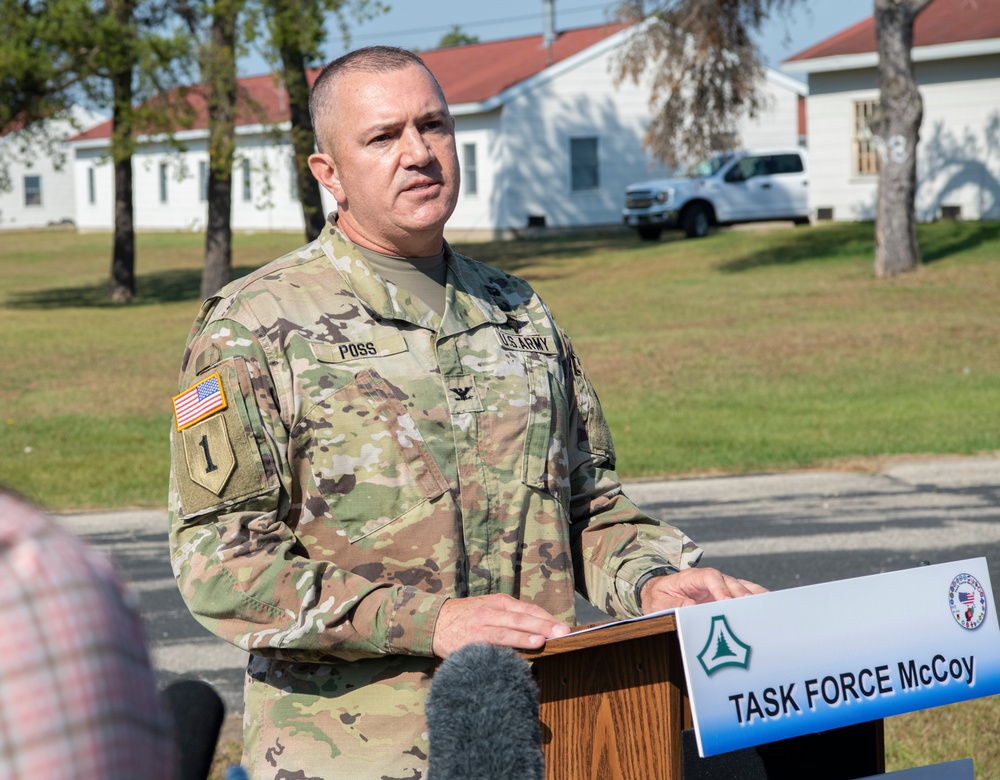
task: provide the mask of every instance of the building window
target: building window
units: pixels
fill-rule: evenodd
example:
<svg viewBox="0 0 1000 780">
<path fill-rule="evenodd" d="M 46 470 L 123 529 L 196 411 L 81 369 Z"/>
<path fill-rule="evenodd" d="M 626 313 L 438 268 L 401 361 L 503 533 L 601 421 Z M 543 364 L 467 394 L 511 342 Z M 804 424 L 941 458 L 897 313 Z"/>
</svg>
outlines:
<svg viewBox="0 0 1000 780">
<path fill-rule="evenodd" d="M 248 202 L 252 200 L 251 177 L 251 167 L 248 159 L 244 159 L 241 164 L 242 174 L 242 199 L 244 202 Z"/>
<path fill-rule="evenodd" d="M 594 190 L 599 188 L 598 140 L 595 136 L 590 138 L 575 138 L 570 140 L 571 188 L 574 191 Z"/>
<path fill-rule="evenodd" d="M 878 171 L 878 158 L 876 142 L 869 126 L 874 119 L 879 107 L 879 101 L 875 100 L 855 101 L 853 105 L 854 115 L 852 149 L 852 165 L 854 175 L 875 175 Z"/>
<path fill-rule="evenodd" d="M 289 162 L 289 190 L 291 200 L 296 200 L 299 198 L 298 175 L 296 160 L 294 154 L 293 154 Z"/>
<path fill-rule="evenodd" d="M 168 165 L 165 163 L 159 163 L 159 201 L 164 204 L 168 202 Z"/>
<path fill-rule="evenodd" d="M 465 190 L 465 194 L 469 196 L 474 196 L 478 195 L 478 183 L 476 159 L 476 145 L 472 143 L 463 144 L 462 150 L 463 154 L 463 178 Z"/>
<path fill-rule="evenodd" d="M 24 177 L 24 200 L 25 206 L 42 206 L 41 176 L 37 175 L 28 175 Z"/>
<path fill-rule="evenodd" d="M 90 166 L 87 170 L 88 202 L 91 205 L 96 204 L 96 175 L 94 167 Z"/>
<path fill-rule="evenodd" d="M 207 202 L 208 198 L 208 162 L 203 160 L 204 161 L 199 161 L 199 198 L 201 202 Z"/>
</svg>

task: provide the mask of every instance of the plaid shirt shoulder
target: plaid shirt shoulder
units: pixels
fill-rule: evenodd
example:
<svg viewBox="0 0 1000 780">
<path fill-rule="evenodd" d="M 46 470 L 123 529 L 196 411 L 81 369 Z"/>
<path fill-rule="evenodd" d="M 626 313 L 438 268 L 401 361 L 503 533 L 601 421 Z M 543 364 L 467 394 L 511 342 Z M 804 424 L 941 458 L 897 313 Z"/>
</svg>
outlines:
<svg viewBox="0 0 1000 780">
<path fill-rule="evenodd" d="M 0 492 L 0 690 L 0 778 L 95 778 L 123 780 L 172 778 L 174 761 L 169 722 L 158 696 L 140 619 L 128 602 L 108 560 L 24 502 Z"/>
</svg>

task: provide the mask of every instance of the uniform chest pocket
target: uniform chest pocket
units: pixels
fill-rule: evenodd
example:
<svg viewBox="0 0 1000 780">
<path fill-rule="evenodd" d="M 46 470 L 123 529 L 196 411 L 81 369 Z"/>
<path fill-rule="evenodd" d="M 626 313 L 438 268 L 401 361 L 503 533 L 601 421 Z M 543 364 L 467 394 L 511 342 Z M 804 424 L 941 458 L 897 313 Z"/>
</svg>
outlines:
<svg viewBox="0 0 1000 780">
<path fill-rule="evenodd" d="M 356 373 L 352 381 L 315 404 L 292 430 L 297 467 L 306 476 L 303 503 L 320 499 L 326 503 L 337 527 L 353 542 L 372 534 L 427 500 L 438 497 L 448 490 L 448 485 L 410 415 L 390 384 L 372 369 Z"/>
<path fill-rule="evenodd" d="M 485 400 L 485 451 L 495 455 L 498 463 L 507 462 L 522 483 L 560 497 L 568 490 L 568 459 L 566 449 L 566 393 L 556 359 L 543 355 L 531 355 L 517 360 L 518 370 L 509 372 L 503 380 L 492 380 Z"/>
</svg>

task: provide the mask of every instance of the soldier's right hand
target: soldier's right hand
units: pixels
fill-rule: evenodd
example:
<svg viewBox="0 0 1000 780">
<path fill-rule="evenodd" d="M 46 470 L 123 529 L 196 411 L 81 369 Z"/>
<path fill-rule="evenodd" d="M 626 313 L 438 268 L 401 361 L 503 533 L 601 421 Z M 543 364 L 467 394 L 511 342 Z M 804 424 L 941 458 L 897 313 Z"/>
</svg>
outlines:
<svg viewBox="0 0 1000 780">
<path fill-rule="evenodd" d="M 542 608 L 504 594 L 448 599 L 441 608 L 434 630 L 433 651 L 435 655 L 444 658 L 467 644 L 478 642 L 512 647 L 519 649 L 539 649 L 545 644 L 546 639 L 569 634 L 570 628 Z"/>
</svg>

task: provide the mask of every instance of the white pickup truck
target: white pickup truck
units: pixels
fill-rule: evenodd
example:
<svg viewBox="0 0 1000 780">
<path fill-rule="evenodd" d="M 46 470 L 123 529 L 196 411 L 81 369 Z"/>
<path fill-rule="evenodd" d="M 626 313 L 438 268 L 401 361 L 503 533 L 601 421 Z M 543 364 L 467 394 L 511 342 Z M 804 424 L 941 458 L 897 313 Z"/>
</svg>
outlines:
<svg viewBox="0 0 1000 780">
<path fill-rule="evenodd" d="M 625 195 L 624 224 L 637 230 L 643 240 L 657 240 L 665 228 L 682 228 L 688 237 L 704 237 L 711 226 L 770 220 L 791 220 L 798 224 L 809 223 L 807 158 L 802 148 L 750 150 L 716 155 L 689 168 L 678 178 L 644 181 L 627 186 Z"/>
</svg>

